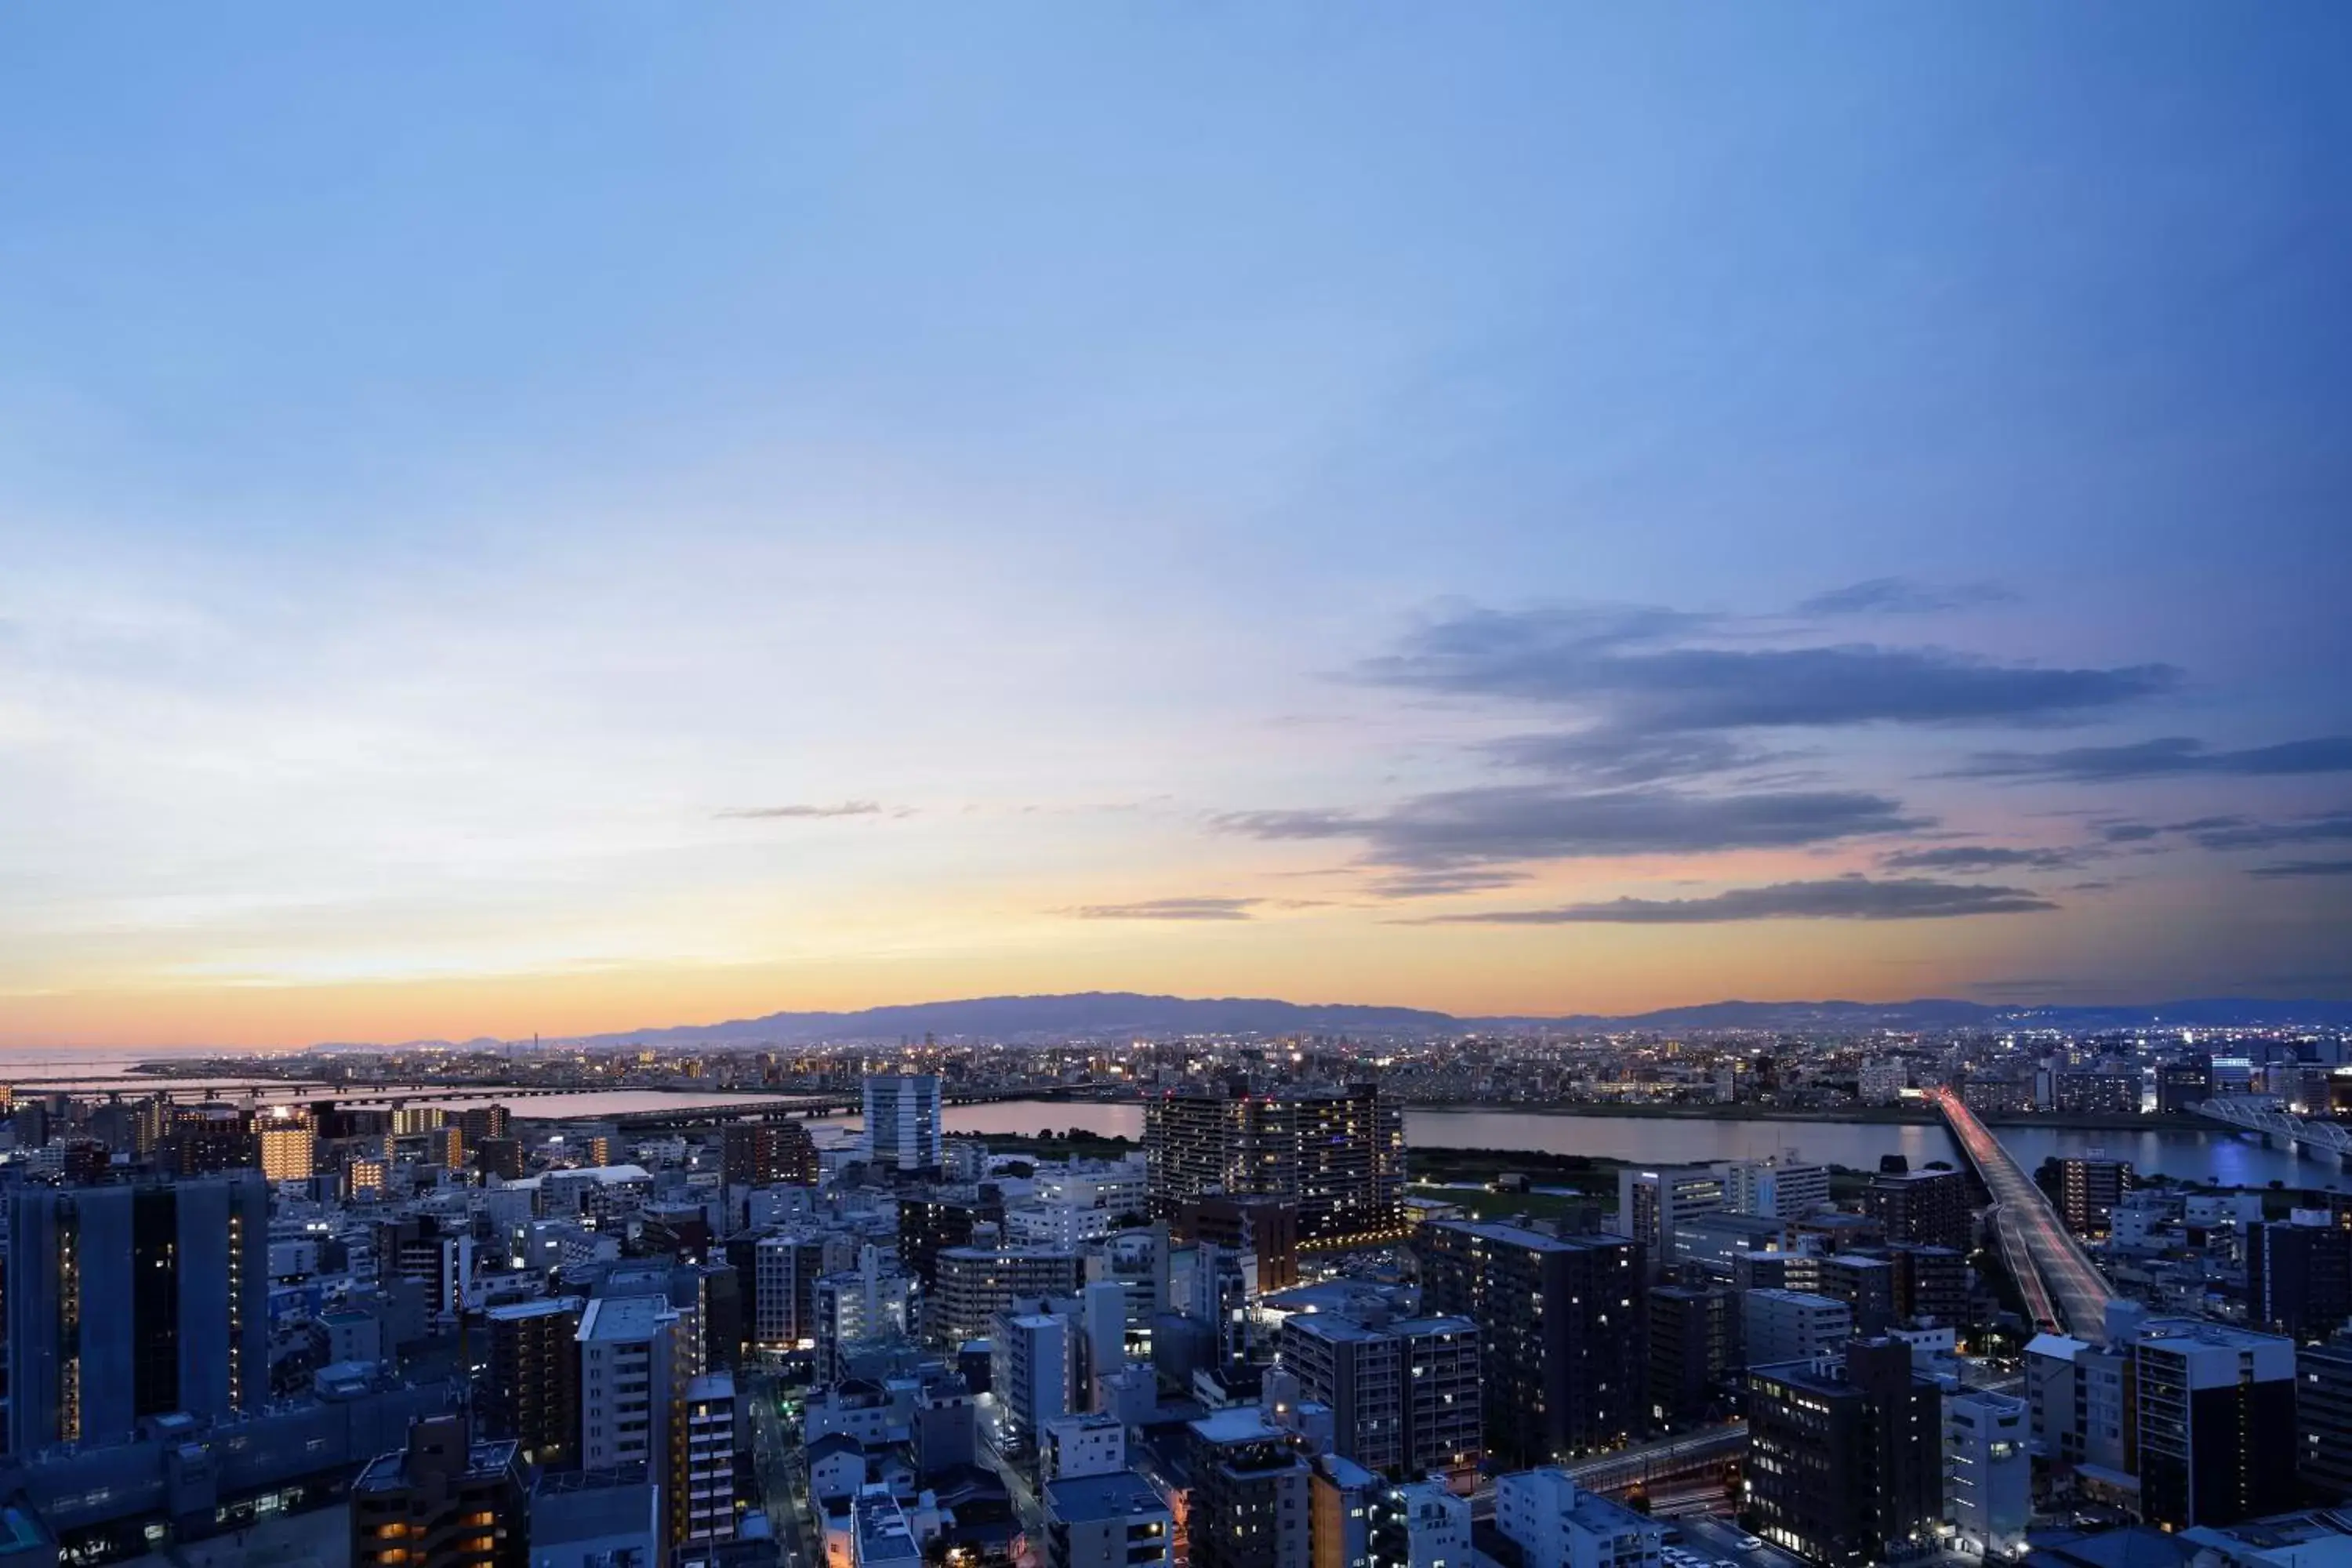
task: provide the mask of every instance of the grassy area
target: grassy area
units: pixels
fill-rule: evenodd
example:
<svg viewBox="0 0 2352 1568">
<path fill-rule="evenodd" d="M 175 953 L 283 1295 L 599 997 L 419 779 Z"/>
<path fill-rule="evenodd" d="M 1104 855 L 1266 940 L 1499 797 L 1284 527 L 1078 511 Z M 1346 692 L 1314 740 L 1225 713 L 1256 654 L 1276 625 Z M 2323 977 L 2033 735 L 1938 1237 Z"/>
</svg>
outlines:
<svg viewBox="0 0 2352 1568">
<path fill-rule="evenodd" d="M 1485 1220 L 1523 1215 L 1537 1218 L 1558 1218 L 1591 1201 L 1589 1197 L 1541 1193 L 1501 1193 L 1417 1184 L 1408 1189 L 1411 1196 L 1455 1205 L 1475 1218 Z"/>
</svg>

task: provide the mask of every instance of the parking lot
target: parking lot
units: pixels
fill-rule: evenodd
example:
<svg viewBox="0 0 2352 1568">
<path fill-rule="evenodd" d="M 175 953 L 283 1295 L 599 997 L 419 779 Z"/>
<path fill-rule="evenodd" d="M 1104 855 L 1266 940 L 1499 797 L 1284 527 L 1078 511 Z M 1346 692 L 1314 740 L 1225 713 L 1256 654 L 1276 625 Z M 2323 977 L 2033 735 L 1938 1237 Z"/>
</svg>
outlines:
<svg viewBox="0 0 2352 1568">
<path fill-rule="evenodd" d="M 1801 1558 L 1769 1543 L 1760 1543 L 1753 1549 L 1742 1550 L 1738 1542 L 1753 1538 L 1728 1520 L 1693 1515 L 1671 1521 L 1684 1538 L 1678 1546 L 1668 1547 L 1685 1554 L 1684 1561 L 1667 1558 L 1667 1568 L 1809 1568 Z"/>
</svg>

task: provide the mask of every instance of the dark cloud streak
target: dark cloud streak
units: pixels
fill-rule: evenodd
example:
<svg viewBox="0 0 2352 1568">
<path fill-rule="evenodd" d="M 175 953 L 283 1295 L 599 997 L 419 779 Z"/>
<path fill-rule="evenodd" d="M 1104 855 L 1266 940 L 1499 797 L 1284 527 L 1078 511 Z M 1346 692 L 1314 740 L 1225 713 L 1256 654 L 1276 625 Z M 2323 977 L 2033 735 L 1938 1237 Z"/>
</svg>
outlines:
<svg viewBox="0 0 2352 1568">
<path fill-rule="evenodd" d="M 1919 879 L 1876 880 L 1852 877 L 1736 889 L 1710 897 L 1676 900 L 1621 899 L 1551 908 L 1437 916 L 1417 923 L 1453 924 L 1545 925 L 1578 923 L 1688 924 L 1784 920 L 1906 921 L 2049 910 L 2060 906 L 2026 889 L 1952 883 Z"/>
</svg>

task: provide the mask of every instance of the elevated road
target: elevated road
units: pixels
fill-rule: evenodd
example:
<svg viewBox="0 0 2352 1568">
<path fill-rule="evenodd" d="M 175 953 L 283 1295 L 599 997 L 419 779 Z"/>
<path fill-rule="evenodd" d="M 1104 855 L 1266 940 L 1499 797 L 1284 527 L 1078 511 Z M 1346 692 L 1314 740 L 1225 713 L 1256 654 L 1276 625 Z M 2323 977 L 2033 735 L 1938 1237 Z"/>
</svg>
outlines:
<svg viewBox="0 0 2352 1568">
<path fill-rule="evenodd" d="M 1937 1089 L 1929 1095 L 1996 1203 L 1993 1223 L 2006 1257 L 2038 1325 L 2084 1340 L 2104 1340 L 2105 1310 L 2114 1291 L 2026 1172 L 1950 1089 Z"/>
</svg>

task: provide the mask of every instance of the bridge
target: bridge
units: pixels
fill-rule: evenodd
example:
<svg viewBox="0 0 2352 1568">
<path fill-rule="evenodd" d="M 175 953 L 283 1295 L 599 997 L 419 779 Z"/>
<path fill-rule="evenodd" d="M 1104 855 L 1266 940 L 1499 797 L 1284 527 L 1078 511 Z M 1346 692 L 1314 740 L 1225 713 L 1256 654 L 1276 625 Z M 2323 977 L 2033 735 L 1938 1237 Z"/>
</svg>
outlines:
<svg viewBox="0 0 2352 1568">
<path fill-rule="evenodd" d="M 2341 1158 L 2352 1155 L 2352 1127 L 2339 1122 L 2312 1120 L 2289 1112 L 2272 1098 L 2231 1096 L 2208 1100 L 2190 1108 L 2198 1116 L 2239 1129 L 2287 1140 L 2298 1149 L 2332 1153 Z"/>
<path fill-rule="evenodd" d="M 168 1079 L 130 1079 L 79 1084 L 68 1091 L 81 1098 L 108 1094 L 143 1100 L 159 1094 L 173 1101 L 299 1105 L 329 1100 L 341 1107 L 398 1107 L 478 1101 L 511 1101 L 610 1094 L 720 1096 L 731 1091 L 666 1085 L 508 1083 L 468 1081 L 443 1084 L 332 1083 L 315 1079 L 257 1079 L 230 1083 L 185 1084 Z M 863 1093 L 777 1095 L 745 1089 L 719 1102 L 562 1116 L 562 1120 L 590 1120 L 633 1127 L 709 1125 L 749 1118 L 771 1120 L 785 1116 L 823 1117 L 863 1112 Z M 1094 1094 L 1096 1085 L 1061 1085 L 999 1089 L 942 1090 L 942 1108 L 1013 1100 L 1069 1100 Z"/>
<path fill-rule="evenodd" d="M 2106 1306 L 2114 1298 L 2114 1290 L 2029 1175 L 1951 1089 L 1940 1088 L 1928 1092 L 1953 1135 L 1995 1200 L 1994 1226 L 2011 1272 L 2038 1326 L 2084 1340 L 2104 1341 Z"/>
<path fill-rule="evenodd" d="M 1747 1422 L 1739 1419 L 1696 1434 L 1682 1435 L 1601 1455 L 1564 1467 L 1578 1487 L 1596 1492 L 1613 1493 L 1670 1479 L 1711 1472 L 1726 1463 L 1746 1458 L 1748 1437 Z"/>
</svg>

